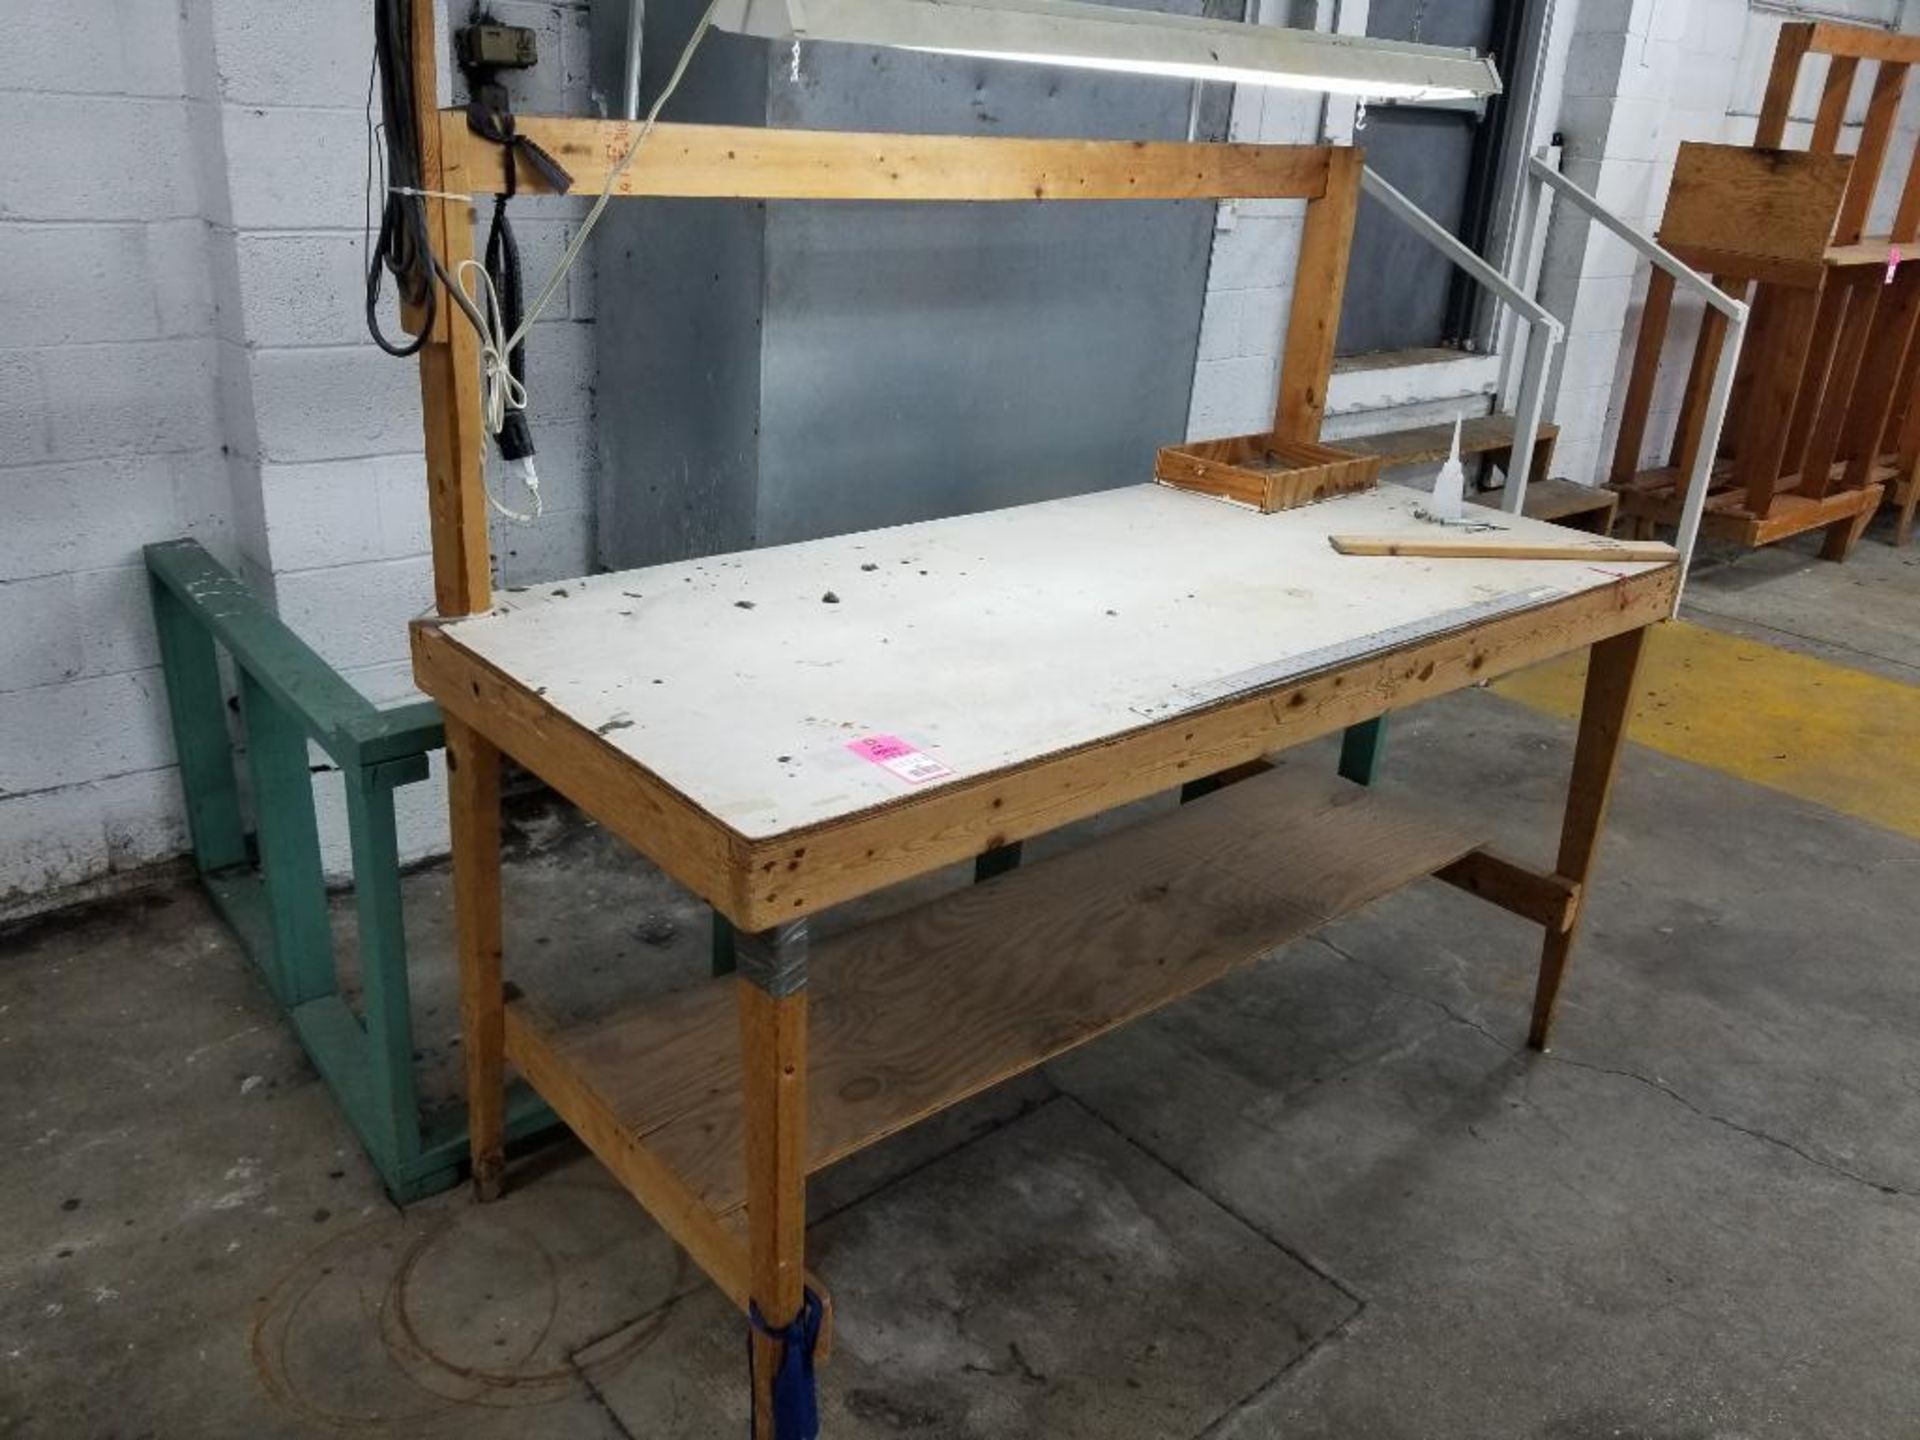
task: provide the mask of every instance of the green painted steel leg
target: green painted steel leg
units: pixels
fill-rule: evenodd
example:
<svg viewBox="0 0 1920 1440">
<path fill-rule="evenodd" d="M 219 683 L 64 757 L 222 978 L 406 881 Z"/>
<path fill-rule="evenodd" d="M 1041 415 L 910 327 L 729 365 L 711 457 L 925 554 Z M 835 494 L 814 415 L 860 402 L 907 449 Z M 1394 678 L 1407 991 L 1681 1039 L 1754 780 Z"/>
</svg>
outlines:
<svg viewBox="0 0 1920 1440">
<path fill-rule="evenodd" d="M 982 883 L 1018 868 L 1022 860 L 1022 844 L 1016 841 L 987 850 L 976 857 L 974 871 L 974 883 Z"/>
<path fill-rule="evenodd" d="M 240 866 L 247 860 L 246 842 L 215 645 L 210 635 L 163 584 L 150 576 L 149 583 L 190 834 L 197 866 L 204 873 Z"/>
<path fill-rule="evenodd" d="M 274 952 L 267 970 L 281 1003 L 290 1007 L 333 993 L 336 989 L 327 906 L 305 731 L 249 673 L 241 672 L 241 691 L 260 863 L 270 899 Z"/>
<path fill-rule="evenodd" d="M 716 977 L 734 974 L 736 967 L 735 931 L 730 921 L 717 910 L 710 910 L 712 923 L 711 940 L 711 974 Z"/>
<path fill-rule="evenodd" d="M 393 794 L 394 785 L 417 779 L 425 766 L 418 759 L 359 767 L 347 773 L 347 800 L 358 930 L 362 1009 L 369 1084 L 366 1094 L 372 1113 L 364 1118 L 363 1133 L 376 1137 L 389 1162 L 382 1166 L 392 1189 L 401 1168 L 418 1157 L 421 1147 L 418 1100 L 414 1076 L 412 1022 L 400 888 L 400 873 Z"/>
<path fill-rule="evenodd" d="M 1338 771 L 1343 778 L 1364 785 L 1375 783 L 1384 759 L 1386 739 L 1386 716 L 1381 716 L 1350 727 L 1344 732 Z"/>
</svg>

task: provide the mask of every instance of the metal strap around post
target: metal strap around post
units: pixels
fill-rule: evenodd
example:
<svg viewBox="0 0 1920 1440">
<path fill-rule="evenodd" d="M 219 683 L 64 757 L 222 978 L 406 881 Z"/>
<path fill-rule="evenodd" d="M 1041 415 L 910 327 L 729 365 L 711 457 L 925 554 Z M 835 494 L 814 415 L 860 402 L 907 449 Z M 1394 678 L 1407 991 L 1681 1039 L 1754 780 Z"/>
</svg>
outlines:
<svg viewBox="0 0 1920 1440">
<path fill-rule="evenodd" d="M 1337 773 L 1345 780 L 1369 786 L 1376 782 L 1384 757 L 1387 732 L 1387 717 L 1383 715 L 1348 727 L 1343 735 Z"/>
<path fill-rule="evenodd" d="M 1023 852 L 1021 842 L 1016 841 L 994 847 L 975 857 L 974 874 L 975 883 L 982 883 L 1017 869 L 1021 865 Z"/>
<path fill-rule="evenodd" d="M 737 953 L 736 932 L 730 920 L 718 910 L 710 908 L 711 927 L 710 938 L 710 968 L 712 976 L 719 977 L 735 973 L 737 966 Z"/>
<path fill-rule="evenodd" d="M 810 938 L 807 920 L 799 920 L 756 932 L 737 932 L 735 944 L 738 977 L 777 999 L 798 993 L 806 987 Z"/>
</svg>

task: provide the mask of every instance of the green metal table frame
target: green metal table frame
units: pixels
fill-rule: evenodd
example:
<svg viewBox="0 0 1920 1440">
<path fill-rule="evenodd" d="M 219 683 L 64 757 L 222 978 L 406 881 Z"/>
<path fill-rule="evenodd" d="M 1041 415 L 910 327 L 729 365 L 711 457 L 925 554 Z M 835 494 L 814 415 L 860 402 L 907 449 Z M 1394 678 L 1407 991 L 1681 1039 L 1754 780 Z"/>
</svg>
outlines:
<svg viewBox="0 0 1920 1440">
<path fill-rule="evenodd" d="M 214 904 L 260 972 L 395 1200 L 404 1203 L 452 1187 L 469 1161 L 464 1106 L 422 1121 L 414 1071 L 411 1003 L 403 922 L 394 791 L 429 776 L 429 754 L 444 744 L 438 707 L 427 700 L 383 709 L 369 702 L 196 542 L 182 540 L 149 545 L 144 551 L 195 865 Z M 310 741 L 329 757 L 344 777 L 359 944 L 359 1013 L 340 990 L 308 754 Z M 518 1086 L 509 1097 L 508 1135 L 517 1138 L 559 1123 L 530 1090 Z M 230 659 L 239 703 L 239 746 L 228 724 L 229 702 L 220 653 Z M 245 752 L 246 808 L 235 748 Z"/>
</svg>

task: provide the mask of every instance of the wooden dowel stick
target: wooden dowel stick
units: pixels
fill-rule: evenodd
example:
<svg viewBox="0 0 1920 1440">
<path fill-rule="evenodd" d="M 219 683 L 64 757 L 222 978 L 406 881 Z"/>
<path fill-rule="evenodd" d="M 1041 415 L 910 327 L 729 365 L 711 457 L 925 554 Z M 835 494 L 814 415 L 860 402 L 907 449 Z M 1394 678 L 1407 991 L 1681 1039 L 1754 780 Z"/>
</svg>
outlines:
<svg viewBox="0 0 1920 1440">
<path fill-rule="evenodd" d="M 1334 549 L 1343 555 L 1366 556 L 1548 560 L 1601 560 L 1647 562 L 1676 560 L 1678 551 L 1666 543 L 1649 541 L 1592 541 L 1510 540 L 1469 535 L 1445 536 L 1339 534 L 1328 537 Z"/>
</svg>

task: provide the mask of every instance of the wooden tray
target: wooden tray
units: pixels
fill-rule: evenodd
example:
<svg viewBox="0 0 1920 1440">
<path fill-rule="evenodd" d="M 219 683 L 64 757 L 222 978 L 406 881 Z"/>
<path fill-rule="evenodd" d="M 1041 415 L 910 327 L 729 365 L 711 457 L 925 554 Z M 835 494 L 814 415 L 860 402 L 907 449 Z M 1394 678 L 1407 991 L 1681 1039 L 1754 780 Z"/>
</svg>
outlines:
<svg viewBox="0 0 1920 1440">
<path fill-rule="evenodd" d="M 1315 443 L 1283 440 L 1268 433 L 1160 448 L 1156 457 L 1155 479 L 1171 486 L 1214 495 L 1269 513 L 1295 508 L 1332 496 L 1374 488 L 1383 463 L 1380 457 L 1351 453 Z"/>
</svg>

